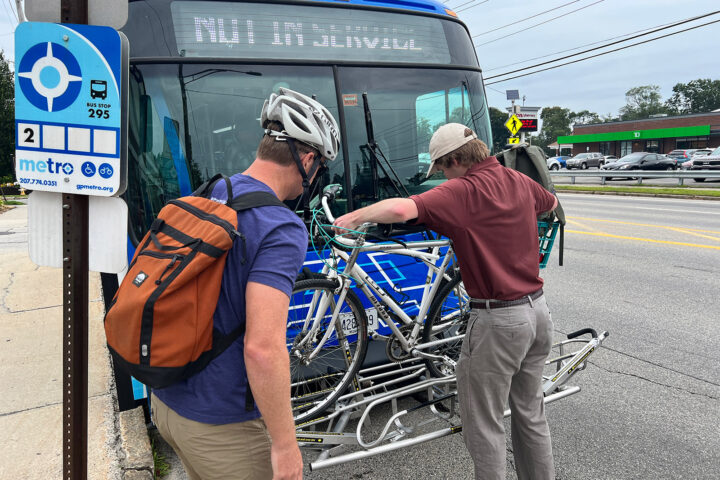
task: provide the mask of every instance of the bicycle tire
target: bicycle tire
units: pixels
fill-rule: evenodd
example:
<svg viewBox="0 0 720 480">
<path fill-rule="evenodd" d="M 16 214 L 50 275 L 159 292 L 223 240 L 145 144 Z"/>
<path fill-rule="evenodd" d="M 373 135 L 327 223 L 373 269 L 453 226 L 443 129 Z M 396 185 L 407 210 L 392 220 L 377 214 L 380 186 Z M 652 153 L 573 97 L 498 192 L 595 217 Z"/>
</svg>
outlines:
<svg viewBox="0 0 720 480">
<path fill-rule="evenodd" d="M 461 284 L 461 279 L 458 273 L 439 290 L 431 306 L 423 328 L 423 343 L 459 335 L 466 333 L 470 310 L 469 297 Z M 459 358 L 463 339 L 436 346 L 430 353 L 441 355 L 446 355 L 456 362 Z M 426 359 L 425 362 L 429 373 L 434 377 L 442 377 L 454 374 L 445 364 L 436 360 Z"/>
<path fill-rule="evenodd" d="M 365 358 L 368 343 L 367 320 L 364 307 L 355 293 L 350 289 L 341 307 L 340 313 L 349 315 L 345 320 L 350 321 L 355 320 L 357 333 L 337 335 L 342 331 L 340 314 L 336 321 L 335 328 L 317 356 L 308 361 L 308 356 L 317 346 L 327 331 L 338 297 L 334 292 L 338 287 L 338 280 L 312 278 L 296 282 L 291 297 L 286 338 L 290 359 L 291 381 L 291 405 L 296 423 L 312 420 L 321 415 L 349 388 Z M 319 299 L 323 294 L 332 296 L 332 300 L 323 315 L 318 334 L 301 345 L 295 345 L 301 340 L 303 323 L 310 306 L 315 310 L 320 307 L 319 302 L 313 302 L 312 298 Z"/>
</svg>

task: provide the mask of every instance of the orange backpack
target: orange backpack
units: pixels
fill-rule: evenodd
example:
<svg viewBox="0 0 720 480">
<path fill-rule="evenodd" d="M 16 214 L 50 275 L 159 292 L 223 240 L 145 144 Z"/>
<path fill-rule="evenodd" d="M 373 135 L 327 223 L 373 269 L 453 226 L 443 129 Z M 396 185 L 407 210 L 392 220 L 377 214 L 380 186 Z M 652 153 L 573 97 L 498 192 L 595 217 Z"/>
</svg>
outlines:
<svg viewBox="0 0 720 480">
<path fill-rule="evenodd" d="M 230 179 L 217 174 L 190 196 L 173 200 L 163 207 L 138 247 L 127 272 L 107 311 L 104 322 L 109 350 L 120 366 L 139 381 L 153 388 L 161 388 L 196 374 L 244 333 L 244 324 L 225 335 L 213 327 L 213 315 L 218 301 L 227 254 L 235 241 L 245 242 L 245 237 L 238 229 L 237 212 L 260 206 L 285 206 L 278 198 L 267 192 L 252 192 L 233 197 Z M 211 199 L 213 189 L 220 180 L 227 184 L 228 201 L 224 204 Z"/>
</svg>

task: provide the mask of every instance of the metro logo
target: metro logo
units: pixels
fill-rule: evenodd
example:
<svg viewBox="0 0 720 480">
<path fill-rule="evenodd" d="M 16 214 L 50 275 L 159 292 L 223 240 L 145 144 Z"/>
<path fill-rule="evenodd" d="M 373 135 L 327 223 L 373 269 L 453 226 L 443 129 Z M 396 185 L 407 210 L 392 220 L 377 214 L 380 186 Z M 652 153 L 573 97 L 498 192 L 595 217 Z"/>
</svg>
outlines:
<svg viewBox="0 0 720 480">
<path fill-rule="evenodd" d="M 50 158 L 46 161 L 39 160 L 37 161 L 25 159 L 19 159 L 18 170 L 23 171 L 60 174 L 71 175 L 75 169 L 71 163 L 55 162 Z"/>
</svg>

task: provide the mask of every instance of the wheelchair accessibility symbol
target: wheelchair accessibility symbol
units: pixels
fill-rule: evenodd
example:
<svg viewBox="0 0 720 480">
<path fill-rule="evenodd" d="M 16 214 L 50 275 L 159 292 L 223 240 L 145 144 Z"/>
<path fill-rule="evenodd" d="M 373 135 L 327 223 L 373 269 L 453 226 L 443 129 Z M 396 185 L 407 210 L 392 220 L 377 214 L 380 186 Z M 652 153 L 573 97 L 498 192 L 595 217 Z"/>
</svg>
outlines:
<svg viewBox="0 0 720 480">
<path fill-rule="evenodd" d="M 82 164 L 81 170 L 84 176 L 89 178 L 93 176 L 96 172 L 96 168 L 94 164 L 90 162 L 86 162 Z"/>
<path fill-rule="evenodd" d="M 30 103 L 39 109 L 49 112 L 57 112 L 69 107 L 76 99 L 81 91 L 82 81 L 81 69 L 77 60 L 68 49 L 56 43 L 48 42 L 37 44 L 30 48 L 21 59 L 18 71 L 19 83 L 23 93 Z"/>
</svg>

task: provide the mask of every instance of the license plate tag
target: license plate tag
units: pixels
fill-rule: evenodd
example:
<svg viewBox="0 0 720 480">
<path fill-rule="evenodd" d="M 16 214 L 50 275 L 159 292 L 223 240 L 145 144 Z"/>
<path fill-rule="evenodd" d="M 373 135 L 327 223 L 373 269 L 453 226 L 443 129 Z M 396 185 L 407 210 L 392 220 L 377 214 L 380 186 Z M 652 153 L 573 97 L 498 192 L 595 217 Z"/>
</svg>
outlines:
<svg viewBox="0 0 720 480">
<path fill-rule="evenodd" d="M 339 318 L 345 335 L 352 335 L 357 333 L 357 321 L 353 313 L 347 312 L 349 313 L 340 313 Z M 378 322 L 377 315 L 377 310 L 374 308 L 369 308 L 365 310 L 368 321 L 368 332 L 376 331 Z"/>
</svg>

